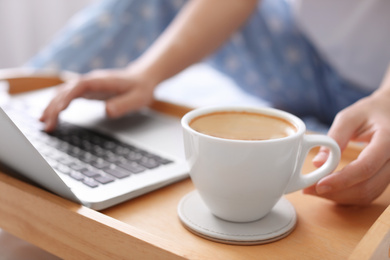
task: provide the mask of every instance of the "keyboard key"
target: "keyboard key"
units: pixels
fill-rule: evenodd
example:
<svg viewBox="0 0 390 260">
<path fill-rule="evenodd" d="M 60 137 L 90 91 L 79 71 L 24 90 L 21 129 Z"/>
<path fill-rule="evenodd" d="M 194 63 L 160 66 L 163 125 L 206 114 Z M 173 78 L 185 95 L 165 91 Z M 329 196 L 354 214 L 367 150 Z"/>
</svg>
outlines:
<svg viewBox="0 0 390 260">
<path fill-rule="evenodd" d="M 137 161 L 142 159 L 143 158 L 143 154 L 139 152 L 131 151 L 124 157 L 127 159 L 133 161 Z"/>
<path fill-rule="evenodd" d="M 93 144 L 86 140 L 83 140 L 80 145 L 80 148 L 88 152 L 90 152 L 92 150 Z"/>
<path fill-rule="evenodd" d="M 103 175 L 93 178 L 100 183 L 103 184 L 105 184 L 113 182 L 115 179 L 115 178 L 109 175 Z"/>
<path fill-rule="evenodd" d="M 84 169 L 86 170 L 82 170 L 81 173 L 88 177 L 94 177 L 94 178 L 102 175 L 96 171 L 92 170 Z"/>
<path fill-rule="evenodd" d="M 107 168 L 103 170 L 105 172 L 119 179 L 121 179 L 127 177 L 131 175 L 131 173 L 121 168 L 117 167 L 113 168 Z"/>
<path fill-rule="evenodd" d="M 64 165 L 59 164 L 54 168 L 58 169 L 56 170 L 64 174 L 68 175 L 73 171 L 70 168 Z"/>
<path fill-rule="evenodd" d="M 77 157 L 84 153 L 83 150 L 82 150 L 78 147 L 74 147 L 74 146 L 70 148 L 67 152 L 70 156 L 78 158 Z"/>
<path fill-rule="evenodd" d="M 72 169 L 76 171 L 80 172 L 84 170 L 87 170 L 87 165 L 81 162 L 76 162 L 76 161 L 71 163 L 70 162 L 69 167 Z"/>
<path fill-rule="evenodd" d="M 72 160 L 72 158 L 64 156 L 65 157 L 58 158 L 57 161 L 62 164 L 65 165 L 69 165 L 75 160 Z"/>
<path fill-rule="evenodd" d="M 85 179 L 85 176 L 79 172 L 75 171 L 71 171 L 69 174 L 69 176 L 78 181 L 81 181 Z"/>
<path fill-rule="evenodd" d="M 116 143 L 112 141 L 106 141 L 102 144 L 102 148 L 103 147 L 108 150 L 111 150 L 115 148 L 116 147 Z"/>
<path fill-rule="evenodd" d="M 157 156 L 152 157 L 160 163 L 160 164 L 164 164 L 165 165 L 171 163 L 172 163 L 172 161 L 158 156 Z"/>
<path fill-rule="evenodd" d="M 99 157 L 103 156 L 106 152 L 106 150 L 105 150 L 101 147 L 97 145 L 93 145 L 91 150 L 89 151 L 93 154 Z"/>
<path fill-rule="evenodd" d="M 49 147 L 46 146 L 45 148 L 41 149 L 38 148 L 41 153 L 50 158 L 55 160 L 59 160 L 60 158 L 64 157 L 64 154 L 57 150 L 53 148 Z"/>
<path fill-rule="evenodd" d="M 95 188 L 99 186 L 99 183 L 93 179 L 89 178 L 86 178 L 82 180 L 83 183 L 88 186 L 92 188 Z"/>
<path fill-rule="evenodd" d="M 90 163 L 97 160 L 99 158 L 94 155 L 88 152 L 83 152 L 85 153 L 79 154 L 81 155 L 77 158 L 86 163 Z"/>
<path fill-rule="evenodd" d="M 144 157 L 138 162 L 138 163 L 143 166 L 149 169 L 152 169 L 157 167 L 161 164 L 159 162 L 152 158 Z"/>
<path fill-rule="evenodd" d="M 123 168 L 133 173 L 138 173 L 142 172 L 146 170 L 145 167 L 142 166 L 135 162 L 121 162 L 117 164 L 119 165 L 118 166 Z"/>
<path fill-rule="evenodd" d="M 108 152 L 104 154 L 102 158 L 107 161 L 111 163 L 115 163 L 120 161 L 124 159 L 123 157 L 116 155 L 113 153 L 109 151 Z"/>
<path fill-rule="evenodd" d="M 99 158 L 100 159 L 98 159 L 95 161 L 91 162 L 91 165 L 98 169 L 102 169 L 107 167 L 110 166 L 110 163 L 104 160 Z"/>
<path fill-rule="evenodd" d="M 126 147 L 122 146 L 116 146 L 115 149 L 112 150 L 112 152 L 119 156 L 124 156 L 130 153 L 132 151 Z"/>
</svg>

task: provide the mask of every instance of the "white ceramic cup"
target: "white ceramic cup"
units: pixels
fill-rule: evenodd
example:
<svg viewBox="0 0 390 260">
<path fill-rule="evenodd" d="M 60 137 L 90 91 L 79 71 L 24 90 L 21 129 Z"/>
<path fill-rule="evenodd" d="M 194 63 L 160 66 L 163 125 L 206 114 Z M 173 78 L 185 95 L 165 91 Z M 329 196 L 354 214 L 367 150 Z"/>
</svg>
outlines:
<svg viewBox="0 0 390 260">
<path fill-rule="evenodd" d="M 312 185 L 335 170 L 340 160 L 340 149 L 336 142 L 328 136 L 322 135 L 306 134 L 306 127 L 302 120 L 291 114 L 277 109 L 258 107 L 232 106 L 218 106 L 195 109 L 186 114 L 182 119 L 181 123 L 184 130 L 184 142 L 186 158 L 190 169 L 190 176 L 196 188 L 205 204 L 214 215 L 224 220 L 236 222 L 248 222 L 257 220 L 268 214 L 283 195 Z M 234 140 L 215 137 L 197 132 L 188 125 L 195 117 L 219 111 L 241 111 L 254 112 L 278 117 L 286 120 L 296 126 L 297 131 L 291 135 L 279 139 L 259 140 Z M 330 150 L 330 155 L 327 161 L 319 168 L 307 174 L 302 174 L 302 167 L 308 153 L 312 148 L 319 146 L 327 146 Z"/>
</svg>

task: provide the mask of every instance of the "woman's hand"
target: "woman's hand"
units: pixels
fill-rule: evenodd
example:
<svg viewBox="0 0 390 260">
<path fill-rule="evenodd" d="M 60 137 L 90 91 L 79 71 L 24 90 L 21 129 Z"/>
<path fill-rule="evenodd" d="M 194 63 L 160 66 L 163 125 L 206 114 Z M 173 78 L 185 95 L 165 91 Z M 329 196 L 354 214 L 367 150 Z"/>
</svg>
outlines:
<svg viewBox="0 0 390 260">
<path fill-rule="evenodd" d="M 106 112 L 109 117 L 119 117 L 130 111 L 136 110 L 147 105 L 152 101 L 154 88 L 157 84 L 145 75 L 136 71 L 130 67 L 126 69 L 110 70 L 97 70 L 81 76 L 78 78 L 65 83 L 60 87 L 57 94 L 51 101 L 44 111 L 40 119 L 45 125 L 45 130 L 50 131 L 54 130 L 57 124 L 59 114 L 62 110 L 66 109 L 73 99 L 80 98 L 106 100 Z"/>
<path fill-rule="evenodd" d="M 304 190 L 304 193 L 323 197 L 334 201 L 340 204 L 369 204 L 385 190 L 390 181 L 390 91 L 379 91 L 357 102 L 339 113 L 336 117 L 329 131 L 328 135 L 334 139 L 343 151 L 350 140 L 367 143 L 367 145 L 356 159 L 339 171 L 329 175 L 321 180 L 315 185 Z M 328 156 L 328 151 L 322 147 L 312 162 L 318 167 L 324 163 Z"/>
<path fill-rule="evenodd" d="M 146 51 L 125 70 L 103 70 L 90 73 L 62 86 L 58 94 L 50 103 L 42 115 L 41 120 L 46 123 L 46 130 L 50 131 L 54 129 L 57 123 L 59 113 L 67 107 L 73 99 L 80 97 L 106 100 L 106 112 L 109 117 L 118 117 L 129 111 L 139 108 L 151 102 L 155 86 L 161 82 L 173 76 L 212 53 L 228 39 L 232 33 L 242 25 L 257 7 L 258 1 L 254 0 L 241 1 L 237 0 L 224 0 L 214 1 L 202 0 L 200 1 L 189 1 L 170 25 Z"/>
</svg>

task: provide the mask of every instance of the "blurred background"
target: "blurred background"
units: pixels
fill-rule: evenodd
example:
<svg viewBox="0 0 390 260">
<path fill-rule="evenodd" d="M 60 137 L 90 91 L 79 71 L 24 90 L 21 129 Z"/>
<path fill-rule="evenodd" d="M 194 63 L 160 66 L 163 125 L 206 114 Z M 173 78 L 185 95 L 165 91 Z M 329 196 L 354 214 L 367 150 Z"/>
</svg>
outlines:
<svg viewBox="0 0 390 260">
<path fill-rule="evenodd" d="M 95 0 L 0 0 L 0 68 L 8 68 L 21 66 L 41 48 L 52 39 L 57 31 L 60 29 L 73 14 Z"/>
</svg>

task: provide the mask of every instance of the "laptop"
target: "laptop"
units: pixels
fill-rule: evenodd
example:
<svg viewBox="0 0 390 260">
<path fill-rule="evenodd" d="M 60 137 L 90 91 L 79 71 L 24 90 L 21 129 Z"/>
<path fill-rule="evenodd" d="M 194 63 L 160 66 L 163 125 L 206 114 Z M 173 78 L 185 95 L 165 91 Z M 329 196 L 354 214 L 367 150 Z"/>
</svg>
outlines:
<svg viewBox="0 0 390 260">
<path fill-rule="evenodd" d="M 0 105 L 0 162 L 33 183 L 62 197 L 96 210 L 101 210 L 160 188 L 188 177 L 188 167 L 185 161 L 180 119 L 146 108 L 136 111 L 118 119 L 109 119 L 105 117 L 104 102 L 79 99 L 72 102 L 69 108 L 60 115 L 60 123 L 55 132 L 49 134 L 43 131 L 43 125 L 38 119 L 44 108 L 54 94 L 54 89 L 45 89 L 11 97 Z"/>
</svg>

